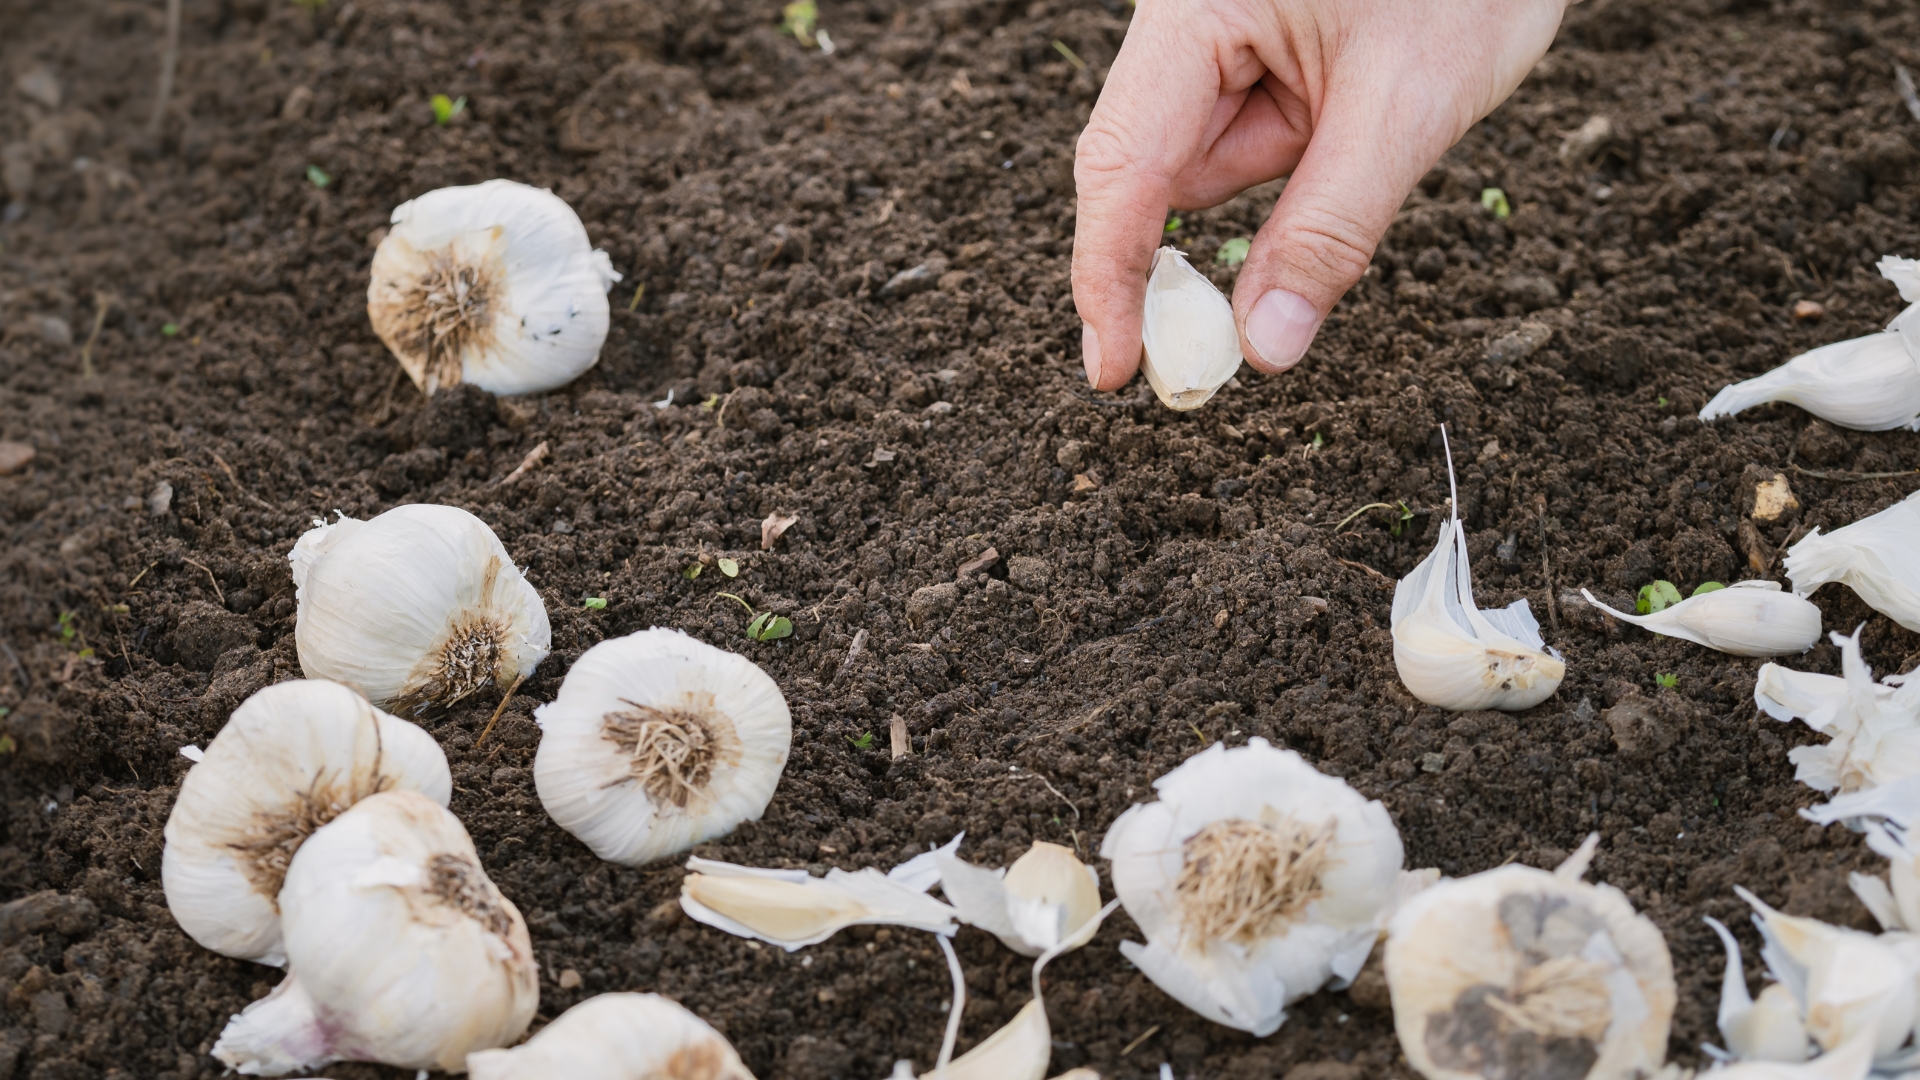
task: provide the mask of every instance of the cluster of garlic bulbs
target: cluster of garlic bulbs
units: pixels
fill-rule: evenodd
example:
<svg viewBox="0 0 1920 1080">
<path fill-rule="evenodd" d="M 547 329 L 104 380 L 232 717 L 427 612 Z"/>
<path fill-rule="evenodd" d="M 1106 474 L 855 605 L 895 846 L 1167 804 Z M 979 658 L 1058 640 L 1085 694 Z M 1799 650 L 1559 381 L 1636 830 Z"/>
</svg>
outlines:
<svg viewBox="0 0 1920 1080">
<path fill-rule="evenodd" d="M 1178 412 L 1201 408 L 1236 372 L 1242 361 L 1238 329 L 1229 300 L 1175 248 L 1163 246 L 1154 252 L 1143 304 L 1141 371 L 1163 405 Z"/>
<path fill-rule="evenodd" d="M 392 213 L 392 227 L 375 252 L 368 292 L 368 314 L 373 327 L 418 387 L 427 393 L 465 381 L 500 395 L 537 393 L 565 385 L 594 365 L 609 329 L 608 289 L 621 279 L 604 251 L 593 250 L 582 222 L 566 202 L 549 191 L 498 178 L 478 185 L 438 189 L 401 205 Z"/>
</svg>

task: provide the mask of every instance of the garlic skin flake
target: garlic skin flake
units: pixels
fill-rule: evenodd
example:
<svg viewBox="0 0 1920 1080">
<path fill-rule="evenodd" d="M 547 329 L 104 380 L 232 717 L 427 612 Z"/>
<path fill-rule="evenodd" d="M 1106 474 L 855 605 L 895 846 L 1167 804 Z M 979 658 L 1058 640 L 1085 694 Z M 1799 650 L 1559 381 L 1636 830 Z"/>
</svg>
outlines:
<svg viewBox="0 0 1920 1080">
<path fill-rule="evenodd" d="M 1112 825 L 1102 842 L 1116 892 L 1148 943 L 1123 942 L 1120 951 L 1166 993 L 1209 1020 L 1263 1037 L 1279 1029 L 1286 1005 L 1332 981 L 1348 982 L 1358 973 L 1377 937 L 1377 918 L 1395 896 L 1404 855 L 1400 837 L 1382 803 L 1366 800 L 1343 782 L 1319 773 L 1296 754 L 1255 738 L 1235 749 L 1216 742 L 1154 782 L 1160 801 L 1132 806 Z"/>
<path fill-rule="evenodd" d="M 1817 527 L 1788 550 L 1783 566 L 1797 596 L 1807 596 L 1826 583 L 1839 581 L 1854 591 L 1869 606 L 1911 630 L 1920 632 L 1920 558 L 1915 555 L 1912 538 L 1920 534 L 1920 490 L 1892 507 L 1824 535 Z"/>
<path fill-rule="evenodd" d="M 1236 373 L 1242 360 L 1238 330 L 1229 300 L 1174 247 L 1160 247 L 1153 256 L 1143 304 L 1141 371 L 1164 406 L 1179 412 L 1200 408 Z"/>
<path fill-rule="evenodd" d="M 1038 841 L 1006 870 L 990 870 L 968 863 L 947 852 L 935 852 L 942 888 L 963 921 L 994 934 L 1008 949 L 1033 958 L 1062 946 L 1077 948 L 1092 938 L 1101 904 L 1097 872 L 1080 861 L 1068 847 Z"/>
<path fill-rule="evenodd" d="M 651 993 L 610 993 L 597 995 L 571 1008 L 519 1047 L 476 1051 L 467 1057 L 467 1071 L 474 1080 L 633 1080 L 637 1078 L 688 1078 L 692 1080 L 755 1080 L 729 1042 L 703 1020 L 674 1001 Z"/>
<path fill-rule="evenodd" d="M 1384 960 L 1397 1033 L 1411 1065 L 1429 1080 L 1475 1080 L 1487 1076 L 1555 1076 L 1607 1080 L 1632 1080 L 1654 1074 L 1663 1063 L 1676 994 L 1669 953 L 1657 927 L 1637 913 L 1619 889 L 1581 881 L 1597 840 L 1595 835 L 1553 873 L 1515 864 L 1435 885 L 1409 900 L 1390 921 Z"/>
<path fill-rule="evenodd" d="M 1755 657 L 1805 652 L 1817 642 L 1822 627 L 1820 609 L 1800 596 L 1782 591 L 1779 583 L 1765 580 L 1736 582 L 1722 589 L 1697 594 L 1657 612 L 1642 616 L 1621 612 L 1597 600 L 1584 588 L 1580 593 L 1590 604 L 1623 621 L 1661 635 L 1679 638 L 1733 655 Z"/>
<path fill-rule="evenodd" d="M 1890 860 L 1887 879 L 1857 872 L 1848 875 L 1851 889 L 1887 932 L 1920 932 L 1920 854 L 1911 842 L 1915 827 L 1920 827 L 1920 774 L 1869 789 L 1835 797 L 1825 804 L 1800 810 L 1800 816 L 1821 826 L 1841 822 L 1865 832 L 1870 849 Z"/>
<path fill-rule="evenodd" d="M 1793 994 L 1779 982 L 1767 984 L 1757 1001 L 1750 995 L 1744 979 L 1742 952 L 1737 941 L 1721 922 L 1709 916 L 1704 919 L 1721 940 L 1726 957 L 1717 1025 L 1732 1057 L 1739 1061 L 1802 1062 L 1809 1056 L 1809 1038 Z"/>
<path fill-rule="evenodd" d="M 1809 1035 L 1828 1052 L 1862 1036 L 1871 1041 L 1875 1060 L 1890 1060 L 1913 1035 L 1916 1019 L 1916 980 L 1920 978 L 1920 956 L 1910 935 L 1877 936 L 1779 912 L 1745 889 L 1736 886 L 1735 892 L 1757 912 L 1756 922 L 1764 939 L 1763 956 L 1770 973 L 1793 994 Z"/>
<path fill-rule="evenodd" d="M 696 921 L 738 936 L 760 940 L 791 951 L 822 941 L 848 926 L 867 924 L 905 926 L 947 936 L 958 932 L 953 908 L 870 868 L 850 872 L 835 868 L 819 879 L 804 871 L 754 868 L 694 857 L 687 862 L 689 873 L 682 883 L 681 902 L 683 910 Z"/>
<path fill-rule="evenodd" d="M 293 680 L 263 688 L 240 705 L 185 777 L 165 828 L 162 874 L 169 909 L 185 931 L 202 946 L 228 956 L 284 967 L 285 962 L 278 897 L 292 857 L 310 835 L 362 799 L 386 790 L 415 790 L 443 807 L 450 801 L 452 785 L 447 759 L 435 740 L 420 728 L 378 710 L 346 686 L 319 680 Z"/>
<path fill-rule="evenodd" d="M 367 310 L 374 329 L 423 393 L 467 381 L 498 395 L 537 393 L 563 386 L 594 365 L 609 328 L 608 289 L 621 279 L 604 251 L 593 250 L 581 220 L 564 201 L 547 190 L 497 178 L 482 184 L 438 189 L 399 206 L 392 214 L 392 228 L 374 252 Z"/>
<path fill-rule="evenodd" d="M 1699 1075 L 1700 1080 L 1867 1080 L 1873 1064 L 1872 1045 L 1869 1039 L 1860 1038 L 1842 1047 L 1803 1064 L 1764 1061 L 1742 1062 L 1717 1068 Z M 1663 1074 L 1655 1080 L 1667 1080 Z"/>
<path fill-rule="evenodd" d="M 1908 681 L 1908 676 L 1892 676 L 1876 684 L 1860 652 L 1858 631 L 1851 636 L 1833 632 L 1829 638 L 1841 648 L 1843 677 L 1790 671 L 1773 664 L 1762 665 L 1756 681 L 1755 702 L 1771 718 L 1785 722 L 1798 718 L 1831 739 L 1827 744 L 1801 746 L 1789 751 L 1788 760 L 1796 765 L 1796 780 L 1822 792 L 1854 793 L 1920 775 L 1920 680 Z"/>
<path fill-rule="evenodd" d="M 333 525 L 319 523 L 300 538 L 289 555 L 297 597 L 296 645 L 304 673 L 349 685 L 382 707 L 409 718 L 456 703 L 490 684 L 510 686 L 531 673 L 549 652 L 551 633 L 545 606 L 490 528 L 468 511 L 442 505 L 410 503 L 364 521 L 344 517 Z"/>
<path fill-rule="evenodd" d="M 533 770 L 536 788 L 549 815 L 603 859 L 631 866 L 674 855 L 763 815 L 789 757 L 792 729 L 789 708 L 776 682 L 751 661 L 671 629 L 654 628 L 594 645 L 569 669 L 556 700 L 534 710 L 542 735 Z"/>
<path fill-rule="evenodd" d="M 538 978 L 527 929 L 516 907 L 487 879 L 464 827 L 446 810 L 414 791 L 391 791 L 366 798 L 314 833 L 295 855 L 280 897 L 290 974 L 269 996 L 251 1004 L 228 1024 L 212 1054 L 243 1075 L 275 1075 L 341 1060 L 373 1061 L 405 1068 L 464 1071 L 468 1053 L 513 1043 L 525 1032 L 538 1006 Z"/>
</svg>

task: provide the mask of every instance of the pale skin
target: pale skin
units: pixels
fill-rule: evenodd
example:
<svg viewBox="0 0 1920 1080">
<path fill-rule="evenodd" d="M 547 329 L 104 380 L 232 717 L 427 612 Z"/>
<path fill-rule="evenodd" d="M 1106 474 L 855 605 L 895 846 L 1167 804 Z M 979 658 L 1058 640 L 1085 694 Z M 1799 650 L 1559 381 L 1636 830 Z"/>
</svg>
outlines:
<svg viewBox="0 0 1920 1080">
<path fill-rule="evenodd" d="M 1113 391 L 1131 380 L 1140 363 L 1142 302 L 1150 263 L 1169 211 L 1212 207 L 1259 183 L 1291 177 L 1239 273 L 1232 300 L 1244 359 L 1261 372 L 1281 372 L 1300 362 L 1334 303 L 1362 276 L 1391 220 L 1415 184 L 1454 142 L 1508 97 L 1551 45 L 1569 0 L 1141 0 L 1077 149 L 1075 169 L 1078 204 L 1072 275 L 1075 303 L 1083 321 L 1083 355 L 1090 384 Z"/>
</svg>

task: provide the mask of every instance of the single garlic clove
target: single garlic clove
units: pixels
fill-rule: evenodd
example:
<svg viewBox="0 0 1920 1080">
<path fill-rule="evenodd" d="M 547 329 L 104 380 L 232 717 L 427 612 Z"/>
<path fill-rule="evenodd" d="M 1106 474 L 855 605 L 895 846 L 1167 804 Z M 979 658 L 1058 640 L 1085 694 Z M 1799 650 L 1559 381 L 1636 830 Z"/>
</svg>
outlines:
<svg viewBox="0 0 1920 1080">
<path fill-rule="evenodd" d="M 1785 722 L 1799 717 L 1831 740 L 1827 744 L 1799 746 L 1788 752 L 1788 760 L 1796 765 L 1796 780 L 1821 791 L 1858 792 L 1920 775 L 1920 680 L 1908 681 L 1907 676 L 1893 676 L 1876 684 L 1860 652 L 1859 633 L 1849 636 L 1834 632 L 1829 637 L 1842 651 L 1843 678 L 1792 672 L 1771 664 L 1763 666 L 1756 681 L 1756 701 L 1768 715 Z"/>
<path fill-rule="evenodd" d="M 1122 952 L 1167 994 L 1209 1020 L 1264 1037 L 1283 1023 L 1286 1005 L 1334 980 L 1351 981 L 1377 940 L 1376 917 L 1396 897 L 1403 855 L 1401 840 L 1385 808 L 1333 777 L 1321 775 L 1296 754 L 1255 738 L 1235 749 L 1216 743 L 1154 782 L 1160 801 L 1132 806 L 1112 825 L 1102 842 L 1101 855 L 1110 860 L 1113 887 L 1148 943 L 1122 943 Z"/>
<path fill-rule="evenodd" d="M 952 1061 L 943 1073 L 948 1080 L 1045 1080 L 1052 1050 L 1050 1027 L 1042 1001 L 1037 997 L 1026 1004 L 1011 1021 L 965 1054 Z M 924 1075 L 929 1080 L 940 1075 L 937 1071 L 930 1071 Z"/>
<path fill-rule="evenodd" d="M 588 845 L 601 859 L 636 866 L 682 852 L 703 841 L 725 835 L 742 822 L 759 819 L 773 795 L 789 756 L 792 728 L 789 710 L 778 685 L 752 661 L 673 630 L 655 628 L 593 645 L 569 670 L 556 700 L 534 711 L 542 732 L 533 775 L 543 805 L 558 824 Z"/>
<path fill-rule="evenodd" d="M 289 555 L 297 581 L 296 645 L 303 670 L 309 677 L 330 679 L 354 687 L 378 705 L 408 717 L 453 704 L 491 684 L 510 686 L 533 671 L 548 652 L 551 634 L 545 606 L 490 528 L 471 513 L 448 505 L 414 504 L 396 507 L 366 522 L 349 519 L 308 532 Z"/>
<path fill-rule="evenodd" d="M 1920 533 L 1920 491 L 1880 512 L 1824 535 L 1817 527 L 1789 549 L 1783 564 L 1796 596 L 1808 596 L 1824 584 L 1836 581 L 1846 585 L 1871 607 L 1911 630 L 1920 632 L 1920 555 L 1913 547 L 1912 538 Z"/>
<path fill-rule="evenodd" d="M 447 811 L 416 791 L 389 791 L 365 798 L 310 836 L 294 856 L 280 896 L 289 975 L 270 996 L 254 1003 L 229 1023 L 212 1051 L 228 1067 L 245 1074 L 274 1075 L 340 1060 L 372 1061 L 406 1068 L 460 1071 L 471 1052 L 511 1044 L 524 1033 L 538 1006 L 538 977 L 526 926 L 515 906 L 487 879 L 464 827 Z"/>
<path fill-rule="evenodd" d="M 383 790 L 416 790 L 444 807 L 450 799 L 452 784 L 446 757 L 431 736 L 416 726 L 379 711 L 348 687 L 320 680 L 294 680 L 263 688 L 240 705 L 186 776 L 166 825 L 161 874 L 169 908 L 184 930 L 201 945 L 222 954 L 279 966 L 285 964 L 278 897 L 291 858 L 312 833 L 361 799 Z"/>
<path fill-rule="evenodd" d="M 754 868 L 692 857 L 686 865 L 691 872 L 682 882 L 681 905 L 688 915 L 699 922 L 738 936 L 760 940 L 792 951 L 822 941 L 850 925 L 900 925 L 950 936 L 957 931 L 953 908 L 870 868 L 849 872 L 835 868 L 819 879 L 804 872 Z"/>
<path fill-rule="evenodd" d="M 1702 1079 L 1721 1080 L 1868 1080 L 1873 1064 L 1872 1042 L 1864 1037 L 1806 1063 L 1785 1063 L 1762 1061 L 1742 1062 L 1716 1068 L 1700 1075 Z M 1667 1080 L 1666 1074 L 1656 1076 L 1653 1080 Z"/>
<path fill-rule="evenodd" d="M 1821 610 L 1802 597 L 1782 591 L 1778 582 L 1760 580 L 1737 582 L 1725 588 L 1697 594 L 1655 613 L 1643 616 L 1624 613 L 1598 601 L 1585 588 L 1580 591 L 1590 604 L 1621 620 L 1658 634 L 1683 639 L 1732 655 L 1760 657 L 1805 652 L 1817 642 L 1821 629 Z"/>
<path fill-rule="evenodd" d="M 1726 926 L 1712 917 L 1704 918 L 1722 942 L 1726 957 L 1717 1024 L 1729 1052 L 1740 1061 L 1801 1062 L 1808 1057 L 1809 1039 L 1791 991 L 1779 983 L 1768 984 L 1757 1001 L 1750 996 L 1745 982 L 1741 949 Z"/>
<path fill-rule="evenodd" d="M 1162 247 L 1155 252 L 1144 298 L 1142 331 L 1143 353 L 1141 370 L 1159 399 L 1170 409 L 1185 411 L 1202 407 L 1237 371 L 1242 360 L 1238 332 L 1229 300 L 1174 247 Z"/>
<path fill-rule="evenodd" d="M 621 279 L 604 252 L 593 250 L 581 220 L 563 200 L 546 190 L 498 178 L 478 185 L 437 189 L 398 207 L 372 261 L 367 310 L 374 329 L 425 393 L 466 381 L 500 395 L 535 393 L 563 386 L 595 364 L 609 327 L 608 288 Z"/>
<path fill-rule="evenodd" d="M 1779 912 L 1745 889 L 1736 887 L 1735 892 L 1753 908 L 1765 943 L 1762 954 L 1771 972 L 1793 993 L 1812 1039 L 1830 1052 L 1857 1038 L 1870 1039 L 1876 1060 L 1890 1058 L 1907 1042 L 1915 1027 L 1916 979 L 1920 977 L 1920 963 L 1907 935 L 1877 936 Z"/>
<path fill-rule="evenodd" d="M 687 1078 L 691 1080 L 754 1080 L 729 1042 L 698 1016 L 669 999 L 650 993 L 609 993 L 595 996 L 568 1010 L 525 1043 L 511 1049 L 487 1049 L 470 1054 L 466 1064 L 471 1080 L 632 1080 L 636 1078 Z"/>
<path fill-rule="evenodd" d="M 1624 1080 L 1655 1074 L 1664 1059 L 1676 994 L 1669 954 L 1659 932 L 1616 888 L 1580 881 L 1596 838 L 1592 838 L 1556 873 L 1512 865 L 1457 880 L 1442 881 L 1411 899 L 1390 921 L 1384 961 L 1399 1041 L 1412 1067 L 1431 1080 L 1476 1080 L 1491 1076 L 1553 1076 Z"/>
<path fill-rule="evenodd" d="M 949 853 L 936 853 L 943 890 L 963 921 L 994 934 L 1008 947 L 1025 956 L 1038 956 L 1063 944 L 1075 949 L 1091 939 L 1093 921 L 1101 906 L 1097 874 L 1066 847 L 1038 841 L 1005 871 L 981 869 Z"/>
</svg>

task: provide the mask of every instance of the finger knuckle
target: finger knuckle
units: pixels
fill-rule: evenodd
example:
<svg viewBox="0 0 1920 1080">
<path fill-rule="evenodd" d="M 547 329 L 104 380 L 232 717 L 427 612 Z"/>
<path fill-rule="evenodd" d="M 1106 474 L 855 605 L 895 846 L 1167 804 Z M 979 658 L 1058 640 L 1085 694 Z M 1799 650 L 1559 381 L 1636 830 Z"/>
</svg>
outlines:
<svg viewBox="0 0 1920 1080">
<path fill-rule="evenodd" d="M 1134 167 L 1134 157 L 1122 136 L 1113 130 L 1094 124 L 1085 129 L 1077 142 L 1074 167 L 1076 184 L 1084 187 L 1102 180 L 1126 175 Z"/>
<path fill-rule="evenodd" d="M 1307 263 L 1307 268 L 1322 271 L 1314 275 L 1324 280 L 1346 282 L 1360 278 L 1372 260 L 1376 238 L 1365 228 L 1337 214 L 1324 211 L 1304 213 L 1291 223 L 1283 240 L 1283 249 L 1295 258 Z"/>
</svg>

